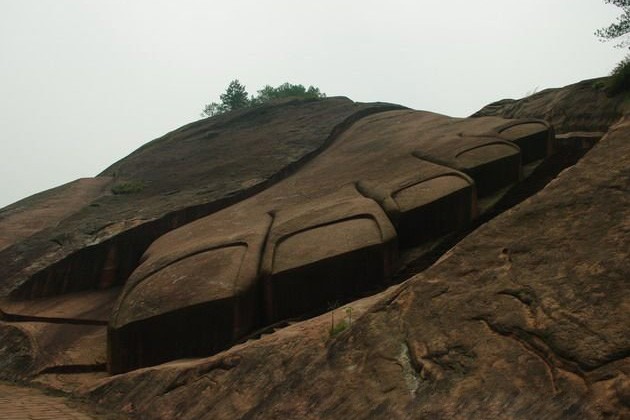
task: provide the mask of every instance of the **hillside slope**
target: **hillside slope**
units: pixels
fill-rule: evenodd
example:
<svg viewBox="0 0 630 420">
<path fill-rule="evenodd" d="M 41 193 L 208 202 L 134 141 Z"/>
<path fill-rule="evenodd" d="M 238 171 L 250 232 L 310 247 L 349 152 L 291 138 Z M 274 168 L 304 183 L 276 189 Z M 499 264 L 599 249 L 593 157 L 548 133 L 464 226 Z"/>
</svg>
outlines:
<svg viewBox="0 0 630 420">
<path fill-rule="evenodd" d="M 626 117 L 611 128 L 601 142 L 576 165 L 561 174 L 541 192 L 475 230 L 426 271 L 377 296 L 352 303 L 355 318 L 350 328 L 333 338 L 328 337 L 332 313 L 291 326 L 206 359 L 179 362 L 132 372 L 103 381 L 86 392 L 93 400 L 110 407 L 121 407 L 149 418 L 453 418 L 626 418 L 630 413 L 630 328 L 626 318 L 630 310 L 629 268 L 630 252 L 630 119 Z"/>
</svg>

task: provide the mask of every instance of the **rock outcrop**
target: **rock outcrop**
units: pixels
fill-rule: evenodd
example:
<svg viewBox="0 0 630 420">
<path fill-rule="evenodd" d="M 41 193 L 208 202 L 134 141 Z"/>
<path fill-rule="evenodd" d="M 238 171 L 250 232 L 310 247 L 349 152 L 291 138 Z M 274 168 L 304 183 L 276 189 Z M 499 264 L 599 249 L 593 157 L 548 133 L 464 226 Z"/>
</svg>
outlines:
<svg viewBox="0 0 630 420">
<path fill-rule="evenodd" d="M 475 230 L 425 272 L 377 296 L 353 303 L 355 318 L 351 326 L 334 338 L 327 337 L 331 314 L 300 323 L 206 359 L 179 362 L 135 371 L 106 380 L 87 392 L 89 396 L 100 403 L 130 409 L 149 418 L 342 418 L 626 418 L 630 413 L 630 334 L 627 319 L 630 303 L 628 272 L 630 233 L 630 120 L 624 118 L 575 166 L 565 171 L 540 193 Z"/>
<path fill-rule="evenodd" d="M 624 115 L 623 99 L 605 97 L 597 81 L 587 81 L 517 101 L 507 100 L 486 107 L 472 118 L 458 119 L 388 104 L 356 104 L 342 97 L 316 101 L 284 101 L 193 123 L 150 143 L 92 179 L 80 180 L 26 199 L 0 211 L 0 377 L 35 381 L 76 393 L 104 407 L 144 418 L 623 418 L 630 415 L 630 349 L 628 267 L 630 244 L 630 117 Z"/>
<path fill-rule="evenodd" d="M 475 113 L 472 117 L 491 116 L 499 116 L 505 118 L 538 118 L 549 122 L 559 134 L 578 132 L 604 132 L 627 111 L 624 95 L 618 95 L 610 98 L 606 91 L 606 77 L 586 80 L 560 88 L 552 88 L 543 90 L 532 95 L 518 100 L 510 99 L 504 99 L 490 104 Z"/>
<path fill-rule="evenodd" d="M 405 249 L 467 226 L 489 207 L 478 200 L 502 194 L 523 178 L 524 167 L 536 166 L 550 154 L 552 133 L 547 123 L 539 120 L 507 120 L 500 118 L 456 119 L 386 104 L 356 104 L 340 97 L 321 101 L 285 101 L 192 124 L 140 148 L 96 178 L 77 181 L 12 205 L 3 212 L 6 242 L 1 315 L 9 332 L 17 328 L 32 341 L 29 369 L 18 364 L 23 375 L 108 369 L 115 373 L 179 358 L 204 356 L 220 351 L 259 329 L 287 319 L 306 317 L 325 309 L 333 302 L 342 303 L 382 289 L 391 283 L 398 266 L 399 245 Z M 142 256 L 152 239 L 162 237 Z"/>
<path fill-rule="evenodd" d="M 110 323 L 109 342 L 109 368 L 115 373 L 183 357 L 198 356 L 220 350 L 258 328 L 326 309 L 333 302 L 346 302 L 369 291 L 379 290 L 388 285 L 397 267 L 398 237 L 402 245 L 425 241 L 466 226 L 480 214 L 476 196 L 484 197 L 518 182 L 522 175 L 522 165 L 544 159 L 550 153 L 551 133 L 545 122 L 530 120 L 506 120 L 498 118 L 456 119 L 432 113 L 405 110 L 385 112 L 364 118 L 348 129 L 326 150 L 293 175 L 253 197 L 173 231 L 156 241 L 144 255 L 142 264 L 131 276 L 125 286 Z"/>
<path fill-rule="evenodd" d="M 365 115 L 402 107 L 386 104 L 359 104 L 344 98 L 330 98 L 321 101 L 293 100 L 236 112 L 192 123 L 147 144 L 91 180 L 85 180 L 23 200 L 0 211 L 0 259 L 4 262 L 0 267 L 0 295 L 31 298 L 121 285 L 136 267 L 142 254 L 155 239 L 170 230 L 229 205 L 258 192 L 289 174 L 320 151 L 350 124 Z"/>
<path fill-rule="evenodd" d="M 6 368 L 0 374 L 5 377 L 30 376 L 55 371 L 77 372 L 106 369 L 106 329 L 113 305 L 130 273 L 138 266 L 141 256 L 152 242 L 166 232 L 251 196 L 290 175 L 323 150 L 350 125 L 366 116 L 403 107 L 390 104 L 359 104 L 344 98 L 329 98 L 324 100 L 285 100 L 192 123 L 149 143 L 92 179 L 83 179 L 33 196 L 0 210 L 0 334 L 25 337 L 19 359 L 6 354 Z"/>
</svg>

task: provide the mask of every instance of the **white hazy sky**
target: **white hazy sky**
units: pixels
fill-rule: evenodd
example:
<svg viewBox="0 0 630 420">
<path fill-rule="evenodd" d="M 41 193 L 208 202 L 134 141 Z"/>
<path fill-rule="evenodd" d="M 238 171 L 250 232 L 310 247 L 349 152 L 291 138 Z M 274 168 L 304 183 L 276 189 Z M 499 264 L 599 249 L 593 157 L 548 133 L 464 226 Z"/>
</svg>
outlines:
<svg viewBox="0 0 630 420">
<path fill-rule="evenodd" d="M 593 31 L 614 21 L 620 10 L 599 0 L 322 0 L 305 2 L 297 0 L 101 0 L 0 0 L 0 207 L 37 192 L 82 177 L 93 176 L 148 141 L 198 118 L 203 105 L 217 99 L 232 79 L 237 78 L 253 93 L 267 84 L 294 83 L 313 84 L 330 96 L 343 95 L 357 101 L 385 101 L 456 116 L 467 116 L 489 102 L 508 97 L 519 98 L 534 90 L 560 86 L 609 73 L 625 52 L 595 39 Z"/>
</svg>

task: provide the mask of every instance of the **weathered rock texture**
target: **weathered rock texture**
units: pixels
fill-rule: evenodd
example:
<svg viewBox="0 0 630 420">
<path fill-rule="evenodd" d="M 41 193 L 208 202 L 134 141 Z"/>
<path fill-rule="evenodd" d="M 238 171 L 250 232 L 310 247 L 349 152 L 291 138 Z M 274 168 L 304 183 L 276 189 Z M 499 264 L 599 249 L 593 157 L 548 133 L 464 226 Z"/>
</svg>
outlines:
<svg viewBox="0 0 630 420">
<path fill-rule="evenodd" d="M 116 407 L 125 407 L 150 418 L 476 418 L 626 418 L 630 413 L 630 329 L 627 319 L 630 308 L 629 272 L 630 216 L 630 119 L 625 118 L 579 163 L 562 174 L 538 194 L 474 231 L 427 271 L 380 295 L 355 304 L 358 320 L 332 340 L 326 337 L 331 314 L 297 324 L 253 342 L 248 342 L 210 358 L 143 369 L 106 380 L 87 392 L 95 401 Z"/>
<path fill-rule="evenodd" d="M 609 97 L 605 90 L 606 78 L 599 78 L 582 81 L 562 88 L 552 88 L 541 91 L 520 100 L 504 99 L 490 104 L 471 116 L 473 117 L 490 116 L 499 116 L 505 118 L 536 118 L 545 120 L 552 124 L 557 133 L 564 134 L 570 132 L 604 132 L 627 111 L 624 96 L 620 95 Z"/>
<path fill-rule="evenodd" d="M 111 176 L 110 177 L 84 178 L 35 195 L 4 208 L 0 213 L 0 251 L 14 244 L 21 242 L 34 234 L 47 228 L 53 228 L 80 209 L 88 205 L 93 201 L 107 194 L 112 180 Z"/>
<path fill-rule="evenodd" d="M 136 268 L 143 253 L 156 238 L 173 229 L 255 194 L 291 174 L 323 150 L 351 125 L 365 116 L 404 107 L 388 104 L 359 104 L 344 98 L 331 98 L 323 100 L 286 100 L 189 124 L 146 145 L 109 168 L 96 178 L 80 180 L 33 196 L 0 210 L 0 335 L 13 338 L 20 351 L 8 350 L 0 377 L 25 377 L 55 371 L 105 370 L 106 328 L 114 302 L 129 274 Z"/>
<path fill-rule="evenodd" d="M 11 294 L 15 297 L 39 297 L 92 289 L 99 289 L 122 284 L 137 265 L 140 257 L 151 242 L 168 231 L 256 193 L 289 174 L 320 151 L 352 122 L 370 113 L 402 108 L 396 105 L 355 103 L 345 98 L 331 98 L 317 101 L 294 100 L 281 102 L 198 121 L 183 127 L 149 143 L 105 171 L 96 179 L 79 181 L 19 202 L 0 211 L 0 287 L 0 296 Z M 111 194 L 115 191 L 130 192 L 126 194 Z"/>
<path fill-rule="evenodd" d="M 343 302 L 388 285 L 396 267 L 398 235 L 404 243 L 419 242 L 465 226 L 478 215 L 477 196 L 485 196 L 521 180 L 522 164 L 543 159 L 549 154 L 551 143 L 550 129 L 544 122 L 533 120 L 507 120 L 499 118 L 457 119 L 426 112 L 405 110 L 385 112 L 363 118 L 342 134 L 330 147 L 295 174 L 251 198 L 175 230 L 156 241 L 143 257 L 143 263 L 128 280 L 113 315 L 109 335 L 109 369 L 116 373 L 177 358 L 204 355 L 224 348 L 257 328 L 324 309 L 332 302 Z"/>
<path fill-rule="evenodd" d="M 621 98 L 606 98 L 593 80 L 516 101 L 502 101 L 483 110 L 485 118 L 457 119 L 385 104 L 356 104 L 342 97 L 318 101 L 287 101 L 193 123 L 147 145 L 95 178 L 71 183 L 0 210 L 0 377 L 32 380 L 70 390 L 82 383 L 81 394 L 104 406 L 145 418 L 620 418 L 630 417 L 628 255 L 630 248 L 630 119 L 625 117 L 609 131 L 609 125 L 624 113 Z M 408 260 L 440 249 L 462 235 L 461 228 L 486 221 L 427 270 L 398 286 L 300 323 L 286 318 L 320 311 L 336 298 L 339 304 L 390 285 L 398 254 Z M 532 198 L 490 221 L 491 216 L 541 189 L 563 168 L 574 163 L 607 132 L 601 143 Z M 176 358 L 196 356 L 107 378 L 104 364 L 119 372 Z M 561 135 L 552 142 L 557 153 L 547 159 L 551 130 L 541 117 L 555 122 Z M 413 263 L 394 277 L 416 272 Z"/>
</svg>

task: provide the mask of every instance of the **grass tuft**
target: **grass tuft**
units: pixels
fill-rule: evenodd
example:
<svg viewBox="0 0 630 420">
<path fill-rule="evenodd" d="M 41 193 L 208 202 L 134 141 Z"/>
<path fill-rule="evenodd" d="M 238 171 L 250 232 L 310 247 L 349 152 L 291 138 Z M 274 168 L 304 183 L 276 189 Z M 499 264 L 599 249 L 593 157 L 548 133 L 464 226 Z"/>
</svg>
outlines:
<svg viewBox="0 0 630 420">
<path fill-rule="evenodd" d="M 342 320 L 332 327 L 330 328 L 329 333 L 330 337 L 332 338 L 336 336 L 348 328 L 348 325 L 346 321 Z"/>
<path fill-rule="evenodd" d="M 137 181 L 130 181 L 126 182 L 121 182 L 115 185 L 111 189 L 112 193 L 117 195 L 126 194 L 131 194 L 141 192 L 145 187 L 144 183 Z"/>
</svg>

